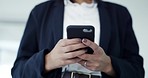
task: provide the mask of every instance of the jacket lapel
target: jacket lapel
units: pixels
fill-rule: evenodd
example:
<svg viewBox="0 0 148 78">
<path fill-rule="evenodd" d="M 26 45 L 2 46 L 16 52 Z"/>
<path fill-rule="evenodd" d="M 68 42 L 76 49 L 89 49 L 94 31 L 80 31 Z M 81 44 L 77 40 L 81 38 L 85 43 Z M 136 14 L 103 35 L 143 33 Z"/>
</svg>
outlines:
<svg viewBox="0 0 148 78">
<path fill-rule="evenodd" d="M 65 1 L 61 0 L 55 0 L 53 4 L 53 6 L 54 7 L 50 8 L 50 12 L 48 12 L 49 14 L 49 18 L 48 16 L 49 20 L 47 21 L 49 21 L 48 25 L 52 27 L 52 31 L 53 37 L 54 41 L 53 39 L 54 42 L 53 42 L 55 46 L 56 44 L 63 36 L 63 25 L 64 11 L 64 3 L 63 2 Z M 54 70 L 55 72 L 54 74 L 53 72 L 54 78 L 60 78 L 62 69 L 61 68 Z"/>
<path fill-rule="evenodd" d="M 105 51 L 106 53 L 107 51 L 110 39 L 111 33 L 111 21 L 109 16 L 109 12 L 107 11 L 107 7 L 103 4 L 104 3 L 100 1 L 98 4 L 98 6 L 100 17 L 100 45 Z"/>
<path fill-rule="evenodd" d="M 55 45 L 59 40 L 60 39 L 63 37 L 63 25 L 64 11 L 64 3 L 63 2 L 65 1 L 60 0 L 56 0 L 54 4 L 53 10 L 51 14 L 52 14 L 51 18 L 52 17 L 50 21 L 52 21 L 51 24 L 52 22 L 53 31 L 54 41 Z"/>
<path fill-rule="evenodd" d="M 109 15 L 108 11 L 107 13 L 107 7 L 103 4 L 104 3 L 100 1 L 98 4 L 100 19 L 100 45 L 105 51 L 106 53 L 107 51 L 111 35 L 111 21 Z M 50 14 L 52 14 L 50 22 L 51 20 L 52 22 L 52 24 L 51 24 L 53 28 L 53 33 L 55 44 L 63 37 L 63 26 L 64 10 L 64 4 L 63 2 L 65 1 L 59 0 L 55 1 L 55 2 L 52 13 Z"/>
</svg>

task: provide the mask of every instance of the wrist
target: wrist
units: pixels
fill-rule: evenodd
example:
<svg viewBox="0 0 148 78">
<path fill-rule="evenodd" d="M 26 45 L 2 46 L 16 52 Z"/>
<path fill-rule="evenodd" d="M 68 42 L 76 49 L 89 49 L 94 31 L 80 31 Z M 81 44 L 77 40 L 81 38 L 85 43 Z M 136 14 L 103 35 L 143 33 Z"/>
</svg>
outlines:
<svg viewBox="0 0 148 78">
<path fill-rule="evenodd" d="M 103 72 L 109 75 L 110 76 L 115 77 L 115 72 L 112 65 L 111 60 L 112 59 L 108 56 L 107 55 L 108 61 L 107 62 L 107 66 L 105 68 Z"/>
<path fill-rule="evenodd" d="M 49 53 L 45 55 L 45 72 L 48 72 L 54 69 L 54 66 L 52 64 L 51 59 L 52 61 L 50 54 L 51 53 Z"/>
<path fill-rule="evenodd" d="M 107 60 L 106 67 L 105 67 L 103 72 L 107 73 L 111 71 L 112 70 L 111 61 L 109 56 L 107 56 Z"/>
</svg>

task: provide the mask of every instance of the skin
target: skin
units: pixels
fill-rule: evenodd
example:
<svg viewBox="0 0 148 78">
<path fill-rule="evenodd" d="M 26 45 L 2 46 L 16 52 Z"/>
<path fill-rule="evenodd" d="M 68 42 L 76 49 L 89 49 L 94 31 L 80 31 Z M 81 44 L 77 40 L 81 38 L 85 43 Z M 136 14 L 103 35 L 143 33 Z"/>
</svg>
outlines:
<svg viewBox="0 0 148 78">
<path fill-rule="evenodd" d="M 48 72 L 54 69 L 62 67 L 69 64 L 79 63 L 80 64 L 83 66 L 84 66 L 84 63 L 87 62 L 87 66 L 85 66 L 87 69 L 95 71 L 101 71 L 113 77 L 115 77 L 115 73 L 111 63 L 111 61 L 110 57 L 106 55 L 103 49 L 95 43 L 87 39 L 82 39 L 84 40 L 78 39 L 61 39 L 56 45 L 52 51 L 45 56 L 45 71 Z M 84 53 L 87 51 L 85 49 L 79 50 L 76 50 L 76 49 L 84 48 L 87 47 L 91 47 L 93 49 L 94 53 L 92 54 L 88 54 Z M 74 51 L 75 49 L 76 51 Z"/>
<path fill-rule="evenodd" d="M 84 66 L 84 63 L 87 62 L 87 66 L 85 66 L 87 69 L 95 71 L 101 71 L 113 77 L 115 77 L 115 72 L 112 66 L 110 57 L 107 55 L 105 53 L 103 49 L 95 43 L 87 39 L 83 39 L 82 42 L 84 44 L 89 47 L 93 49 L 94 53 L 92 54 L 86 54 L 86 53 L 79 56 L 77 56 L 83 60 L 79 61 L 80 64 Z"/>
<path fill-rule="evenodd" d="M 83 39 L 83 40 L 76 38 L 74 39 L 62 39 L 58 41 L 58 42 L 53 49 L 53 50 L 46 55 L 45 56 L 45 72 L 48 72 L 54 69 L 62 67 L 69 64 L 79 63 L 80 64 L 83 66 L 84 66 L 84 63 L 87 62 L 87 65 L 84 67 L 90 70 L 97 71 L 101 71 L 109 75 L 110 76 L 115 77 L 116 75 L 111 63 L 111 60 L 109 56 L 105 54 L 104 50 L 100 46 L 93 42 L 87 39 Z M 93 49 L 94 53 L 92 54 L 88 54 L 84 53 L 87 51 L 84 49 L 78 50 L 76 49 L 84 48 L 86 47 L 89 47 Z M 74 2 L 80 4 L 84 2 L 88 3 L 92 3 L 92 0 L 74 0 Z M 74 51 L 75 50 L 77 51 Z"/>
<path fill-rule="evenodd" d="M 62 67 L 66 65 L 76 63 L 81 61 L 83 59 L 81 59 L 77 57 L 83 54 L 85 54 L 86 50 L 85 49 L 81 50 L 75 51 L 74 50 L 82 48 L 84 48 L 87 46 L 85 45 L 81 42 L 81 39 L 62 39 L 60 40 L 59 40 L 55 47 L 54 47 L 52 51 L 45 56 L 45 68 L 46 72 L 47 72 L 54 69 Z"/>
</svg>

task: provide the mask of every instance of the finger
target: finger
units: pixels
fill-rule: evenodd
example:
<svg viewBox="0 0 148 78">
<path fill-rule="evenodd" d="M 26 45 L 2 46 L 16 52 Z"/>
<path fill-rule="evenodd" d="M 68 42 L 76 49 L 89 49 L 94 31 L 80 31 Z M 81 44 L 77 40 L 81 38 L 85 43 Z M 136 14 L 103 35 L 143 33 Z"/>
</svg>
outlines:
<svg viewBox="0 0 148 78">
<path fill-rule="evenodd" d="M 86 68 L 92 71 L 101 71 L 96 68 L 92 66 L 87 66 Z"/>
<path fill-rule="evenodd" d="M 74 58 L 72 59 L 66 60 L 64 61 L 64 65 L 72 64 L 77 63 L 82 60 L 78 58 Z"/>
<path fill-rule="evenodd" d="M 65 56 L 65 57 L 69 59 L 70 58 L 74 58 L 83 54 L 86 53 L 87 50 L 83 49 L 82 50 L 78 50 L 73 52 L 66 53 Z"/>
<path fill-rule="evenodd" d="M 99 50 L 99 46 L 95 43 L 87 39 L 83 39 L 82 42 L 83 43 L 87 46 L 93 49 L 94 53 L 95 52 Z"/>
<path fill-rule="evenodd" d="M 74 44 L 81 43 L 81 39 L 77 38 L 73 38 L 75 39 L 63 39 L 59 40 L 58 44 L 63 47 L 69 45 Z"/>
<path fill-rule="evenodd" d="M 78 62 L 80 64 L 85 67 L 90 67 L 91 65 L 91 63 L 90 62 L 85 60 L 82 60 Z"/>
<path fill-rule="evenodd" d="M 82 60 L 78 62 L 80 64 L 85 67 L 84 65 L 86 61 L 84 60 Z"/>
<path fill-rule="evenodd" d="M 64 52 L 69 52 L 74 51 L 80 49 L 88 47 L 82 43 L 77 43 L 79 44 L 75 44 L 63 47 Z"/>
<path fill-rule="evenodd" d="M 83 54 L 77 57 L 80 57 L 78 58 L 88 61 L 92 61 L 94 57 L 94 55 L 90 54 Z"/>
<path fill-rule="evenodd" d="M 98 64 L 87 61 L 83 60 L 82 60 L 78 62 L 80 64 L 84 67 L 90 70 L 94 71 L 99 70 L 98 67 L 95 67 L 99 65 Z"/>
</svg>

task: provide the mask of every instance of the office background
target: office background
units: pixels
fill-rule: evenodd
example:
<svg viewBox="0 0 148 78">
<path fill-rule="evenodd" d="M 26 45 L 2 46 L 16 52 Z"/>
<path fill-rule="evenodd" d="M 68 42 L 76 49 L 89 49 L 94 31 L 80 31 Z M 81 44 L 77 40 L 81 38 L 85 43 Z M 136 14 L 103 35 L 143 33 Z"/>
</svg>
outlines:
<svg viewBox="0 0 148 78">
<path fill-rule="evenodd" d="M 25 26 L 26 22 L 28 18 L 29 14 L 33 7 L 39 3 L 46 1 L 44 0 L 0 0 L 0 78 L 11 78 L 11 73 L 10 71 L 12 67 L 17 54 L 17 52 L 20 42 Z M 146 72 L 145 74 L 145 78 L 148 78 L 148 54 L 147 50 L 148 42 L 148 8 L 147 10 L 148 4 L 148 0 L 105 0 L 108 1 L 113 2 L 124 5 L 125 6 L 128 8 L 132 16 L 133 20 L 133 27 L 138 41 L 140 46 L 140 54 L 143 56 L 144 60 L 144 67 Z"/>
</svg>

